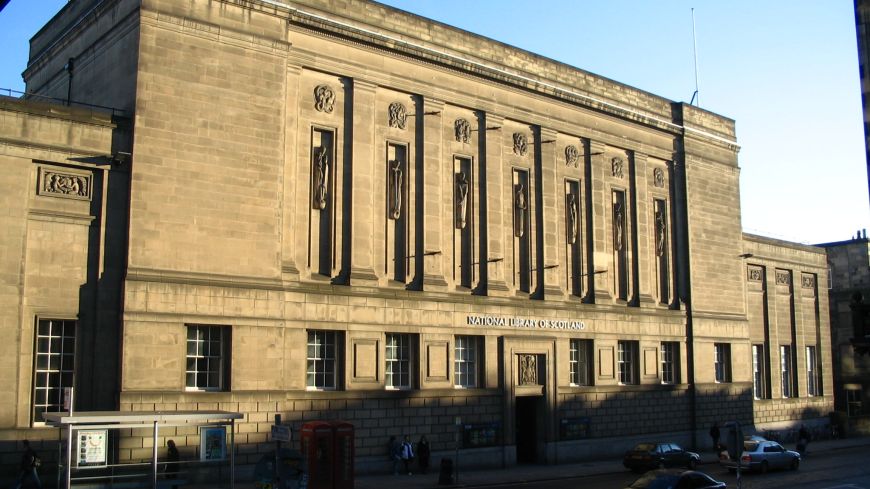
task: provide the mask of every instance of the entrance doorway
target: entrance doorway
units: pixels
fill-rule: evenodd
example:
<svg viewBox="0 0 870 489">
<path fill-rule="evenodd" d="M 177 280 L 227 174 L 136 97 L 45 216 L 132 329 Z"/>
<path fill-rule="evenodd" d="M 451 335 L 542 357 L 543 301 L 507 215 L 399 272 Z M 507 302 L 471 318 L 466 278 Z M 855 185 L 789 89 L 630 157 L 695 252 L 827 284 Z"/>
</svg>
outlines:
<svg viewBox="0 0 870 489">
<path fill-rule="evenodd" d="M 538 414 L 539 397 L 535 396 L 525 396 L 521 397 L 516 397 L 515 410 L 515 423 L 517 462 L 519 464 L 532 464 L 537 462 L 538 418 Z"/>
</svg>

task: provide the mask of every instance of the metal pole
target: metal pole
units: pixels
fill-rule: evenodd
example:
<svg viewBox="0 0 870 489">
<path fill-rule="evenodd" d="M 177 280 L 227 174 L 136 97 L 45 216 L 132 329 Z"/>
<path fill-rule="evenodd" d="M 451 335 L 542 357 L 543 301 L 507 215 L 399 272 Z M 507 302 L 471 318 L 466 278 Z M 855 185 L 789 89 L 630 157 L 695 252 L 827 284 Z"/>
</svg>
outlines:
<svg viewBox="0 0 870 489">
<path fill-rule="evenodd" d="M 157 489 L 157 455 L 158 433 L 158 421 L 155 420 L 153 423 L 153 437 L 152 460 L 152 488 Z"/>
<path fill-rule="evenodd" d="M 694 68 L 695 79 L 697 99 L 697 106 L 700 107 L 700 97 L 699 88 L 698 69 L 697 46 L 695 30 L 695 24 L 694 7 L 691 10 L 692 15 L 693 33 L 693 46 Z"/>
<path fill-rule="evenodd" d="M 231 421 L 231 426 L 230 439 L 231 443 L 230 460 L 231 465 L 230 468 L 230 488 L 234 489 L 235 477 L 235 462 L 234 458 L 235 446 L 234 434 L 235 430 L 235 423 L 233 418 Z"/>
<path fill-rule="evenodd" d="M 72 450 L 73 429 L 71 424 L 67 424 L 67 451 L 66 458 L 67 460 L 65 470 L 65 488 L 69 489 L 71 485 L 71 472 Z"/>
</svg>

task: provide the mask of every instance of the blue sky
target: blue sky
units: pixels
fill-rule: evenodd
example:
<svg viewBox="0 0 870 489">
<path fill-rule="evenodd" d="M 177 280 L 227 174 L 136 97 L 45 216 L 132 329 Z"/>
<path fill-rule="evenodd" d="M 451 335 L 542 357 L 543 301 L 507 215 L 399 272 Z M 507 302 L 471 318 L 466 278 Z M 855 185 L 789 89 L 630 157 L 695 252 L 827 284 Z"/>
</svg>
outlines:
<svg viewBox="0 0 870 489">
<path fill-rule="evenodd" d="M 387 4 L 504 42 L 676 101 L 690 101 L 695 88 L 692 42 L 692 7 L 695 11 L 701 107 L 736 120 L 741 176 L 741 208 L 744 231 L 806 243 L 849 240 L 858 228 L 870 228 L 870 217 L 853 4 L 851 0 L 538 0 L 383 0 Z M 29 39 L 66 1 L 62 0 L 12 0 L 0 14 L 0 88 L 24 89 L 20 74 L 26 66 Z"/>
</svg>

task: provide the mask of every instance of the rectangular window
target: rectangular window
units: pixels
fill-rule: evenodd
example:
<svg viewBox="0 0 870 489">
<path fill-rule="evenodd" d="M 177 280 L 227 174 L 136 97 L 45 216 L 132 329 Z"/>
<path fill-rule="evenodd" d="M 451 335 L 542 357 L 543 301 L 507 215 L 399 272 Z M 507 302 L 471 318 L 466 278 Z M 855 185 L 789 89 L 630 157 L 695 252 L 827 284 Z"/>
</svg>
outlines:
<svg viewBox="0 0 870 489">
<path fill-rule="evenodd" d="M 410 366 L 410 335 L 406 334 L 386 334 L 386 349 L 385 356 L 386 364 L 385 373 L 386 387 L 389 389 L 408 389 L 411 387 Z"/>
<path fill-rule="evenodd" d="M 229 326 L 187 325 L 186 389 L 193 391 L 219 391 L 228 390 L 229 382 L 229 354 L 230 330 Z"/>
<path fill-rule="evenodd" d="M 639 353 L 638 341 L 618 341 L 618 358 L 617 358 L 619 378 L 619 383 L 625 385 L 632 385 L 638 383 Z"/>
<path fill-rule="evenodd" d="M 570 381 L 571 385 L 580 386 L 588 386 L 592 385 L 592 340 L 576 339 L 570 340 Z"/>
<path fill-rule="evenodd" d="M 63 398 L 64 388 L 73 387 L 74 380 L 76 320 L 40 319 L 37 322 L 34 379 L 33 422 L 43 422 L 42 413 L 47 412 L 58 412 L 63 410 Z"/>
<path fill-rule="evenodd" d="M 753 394 L 755 399 L 762 399 L 767 398 L 766 380 L 764 346 L 763 344 L 756 344 L 752 346 L 753 389 Z"/>
<path fill-rule="evenodd" d="M 479 373 L 482 357 L 481 337 L 475 336 L 456 336 L 454 348 L 454 382 L 456 387 L 469 388 L 479 387 Z"/>
<path fill-rule="evenodd" d="M 818 385 L 819 387 L 817 366 L 816 347 L 814 346 L 806 346 L 807 392 L 808 396 L 816 396 L 820 395 Z"/>
<path fill-rule="evenodd" d="M 731 357 L 730 344 L 724 343 L 714 343 L 714 350 L 715 380 L 718 383 L 726 383 L 731 382 Z"/>
<path fill-rule="evenodd" d="M 782 397 L 787 398 L 793 396 L 792 388 L 793 382 L 791 351 L 791 345 L 780 345 L 780 352 L 781 376 Z"/>
<path fill-rule="evenodd" d="M 307 347 L 307 368 L 306 387 L 310 390 L 331 390 L 337 388 L 338 368 L 338 347 L 341 333 L 332 331 L 309 331 Z"/>
<path fill-rule="evenodd" d="M 846 389 L 847 416 L 851 417 L 863 415 L 862 402 L 862 390 L 858 389 Z"/>
<path fill-rule="evenodd" d="M 661 342 L 661 382 L 664 384 L 678 384 L 680 381 L 679 375 L 680 371 L 679 366 L 679 342 Z"/>
</svg>

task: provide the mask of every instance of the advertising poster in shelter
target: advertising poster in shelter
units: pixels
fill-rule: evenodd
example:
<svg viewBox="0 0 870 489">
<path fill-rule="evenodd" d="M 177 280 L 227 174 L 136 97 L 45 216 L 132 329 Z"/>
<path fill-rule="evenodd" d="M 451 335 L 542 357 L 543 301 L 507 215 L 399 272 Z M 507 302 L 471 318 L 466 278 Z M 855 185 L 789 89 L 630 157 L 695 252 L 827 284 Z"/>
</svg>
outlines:
<svg viewBox="0 0 870 489">
<path fill-rule="evenodd" d="M 77 466 L 81 467 L 86 466 L 102 466 L 106 465 L 107 457 L 107 430 L 83 430 L 78 432 Z"/>
<path fill-rule="evenodd" d="M 226 427 L 204 427 L 201 429 L 200 460 L 205 461 L 209 461 L 222 460 L 226 459 Z"/>
</svg>

